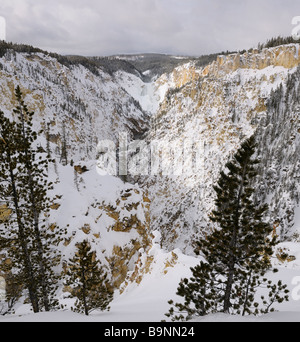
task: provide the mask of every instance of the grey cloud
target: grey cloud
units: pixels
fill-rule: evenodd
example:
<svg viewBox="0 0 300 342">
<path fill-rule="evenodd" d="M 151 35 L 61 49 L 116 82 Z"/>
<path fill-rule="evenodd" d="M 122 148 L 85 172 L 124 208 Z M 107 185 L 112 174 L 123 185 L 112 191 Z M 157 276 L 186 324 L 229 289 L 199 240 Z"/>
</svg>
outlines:
<svg viewBox="0 0 300 342">
<path fill-rule="evenodd" d="M 193 55 L 238 49 L 249 48 L 273 36 L 282 35 L 290 35 L 292 30 L 291 19 L 295 16 L 300 15 L 298 11 L 298 0 L 246 0 L 242 1 L 234 0 L 85 0 L 2 0 L 0 6 L 0 14 L 7 19 L 7 39 L 16 42 L 31 44 L 49 50 L 64 54 L 105 55 L 123 53 L 154 52 Z"/>
</svg>

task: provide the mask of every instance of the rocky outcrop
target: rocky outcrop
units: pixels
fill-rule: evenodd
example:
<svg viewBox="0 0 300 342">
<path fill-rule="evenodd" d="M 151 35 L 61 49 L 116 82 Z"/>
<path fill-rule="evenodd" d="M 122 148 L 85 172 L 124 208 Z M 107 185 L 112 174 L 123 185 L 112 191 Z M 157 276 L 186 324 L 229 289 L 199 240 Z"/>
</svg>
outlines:
<svg viewBox="0 0 300 342">
<path fill-rule="evenodd" d="M 124 281 L 133 264 L 133 261 L 136 261 L 140 250 L 147 250 L 151 243 L 150 220 L 149 208 L 150 210 L 150 202 L 147 195 L 143 194 L 139 190 L 128 189 L 122 193 L 120 199 L 117 201 L 115 206 L 109 206 L 103 205 L 99 207 L 107 216 L 113 219 L 113 224 L 108 229 L 118 233 L 125 233 L 137 236 L 126 245 L 118 244 L 113 244 L 112 254 L 107 260 L 111 268 L 112 276 L 114 285 L 117 289 Z M 142 200 L 138 201 L 131 198 L 137 195 L 139 196 L 142 194 Z"/>
<path fill-rule="evenodd" d="M 12 210 L 5 204 L 0 206 L 0 223 L 4 223 L 8 221 L 12 213 Z"/>
<path fill-rule="evenodd" d="M 143 249 L 135 265 L 134 270 L 128 273 L 126 278 L 120 289 L 121 294 L 126 290 L 128 286 L 136 285 L 140 285 L 147 275 L 151 274 L 154 269 L 159 270 L 159 273 L 164 276 L 167 275 L 170 270 L 176 266 L 178 261 L 179 257 L 177 253 L 181 251 L 172 251 L 169 253 L 163 251 L 160 246 L 161 234 L 156 231 L 153 234 L 151 241 L 147 249 Z"/>
<path fill-rule="evenodd" d="M 292 44 L 290 45 L 285 45 L 259 51 L 254 49 L 252 52 L 247 52 L 243 54 L 239 53 L 225 56 L 219 56 L 216 61 L 205 68 L 202 73 L 202 76 L 216 76 L 233 72 L 239 69 L 254 69 L 261 70 L 271 66 L 272 67 L 281 67 L 289 69 L 296 67 L 300 64 L 300 52 L 298 44 Z"/>
<path fill-rule="evenodd" d="M 194 65 L 196 64 L 192 62 L 176 68 L 175 68 L 173 72 L 169 74 L 165 74 L 160 77 L 156 82 L 156 86 L 159 88 L 165 86 L 167 83 L 169 87 L 176 88 L 180 88 L 187 84 L 188 83 L 197 80 L 201 74 L 201 69 L 198 68 Z"/>
</svg>

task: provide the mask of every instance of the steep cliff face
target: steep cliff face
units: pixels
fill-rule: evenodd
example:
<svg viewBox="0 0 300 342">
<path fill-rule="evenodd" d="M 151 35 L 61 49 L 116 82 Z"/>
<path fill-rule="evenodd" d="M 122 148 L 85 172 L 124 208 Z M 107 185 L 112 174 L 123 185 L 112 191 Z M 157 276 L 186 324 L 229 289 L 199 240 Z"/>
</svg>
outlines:
<svg viewBox="0 0 300 342">
<path fill-rule="evenodd" d="M 216 61 L 207 66 L 203 71 L 202 75 L 204 76 L 209 75 L 218 77 L 220 74 L 233 72 L 239 69 L 256 69 L 261 70 L 271 66 L 272 67 L 282 67 L 287 69 L 291 69 L 299 65 L 300 57 L 299 45 L 293 44 L 281 46 L 268 49 L 264 49 L 261 51 L 255 49 L 251 52 L 247 52 L 243 54 L 238 53 L 226 56 L 219 56 Z"/>
<path fill-rule="evenodd" d="M 14 106 L 14 89 L 18 84 L 25 95 L 25 100 L 30 110 L 34 110 L 36 114 L 35 128 L 39 131 L 42 127 L 47 132 L 50 143 L 53 143 L 53 155 L 59 159 L 62 153 L 63 145 L 67 148 L 68 161 L 95 159 L 98 140 L 108 139 L 117 142 L 120 132 L 125 132 L 132 138 L 137 134 L 143 134 L 148 128 L 148 117 L 143 111 L 138 103 L 122 88 L 115 82 L 114 77 L 98 68 L 97 75 L 81 65 L 73 65 L 68 67 L 59 63 L 56 59 L 41 53 L 34 54 L 18 53 L 9 50 L 0 60 L 0 99 L 1 109 L 9 116 Z"/>
<path fill-rule="evenodd" d="M 300 90 L 299 86 L 300 74 L 300 67 L 296 72 L 289 76 L 285 86 L 280 87 L 274 92 L 272 92 L 267 104 L 268 109 L 265 115 L 261 119 L 257 131 L 257 135 L 259 143 L 259 150 L 258 154 L 262 161 L 260 171 L 259 190 L 260 198 L 269 203 L 271 210 L 271 214 L 274 224 L 274 230 L 283 240 L 294 241 L 300 241 L 300 163 L 299 159 L 300 151 Z"/>
<path fill-rule="evenodd" d="M 167 79 L 172 85 L 153 120 L 154 124 L 148 137 L 149 141 L 163 140 L 163 157 L 169 164 L 167 175 L 158 174 L 148 182 L 152 201 L 151 213 L 153 226 L 160 229 L 163 237 L 163 243 L 166 248 L 179 247 L 188 252 L 192 251 L 191 242 L 194 234 L 202 234 L 208 231 L 210 226 L 208 216 L 213 207 L 215 195 L 212 186 L 218 179 L 220 170 L 224 167 L 228 159 L 237 149 L 242 141 L 255 132 L 268 113 L 268 100 L 273 92 L 281 85 L 285 89 L 289 75 L 293 74 L 300 63 L 299 45 L 287 45 L 258 52 L 221 56 L 209 66 L 197 70 L 193 64 L 189 64 L 176 70 Z M 197 146 L 192 155 L 188 154 L 186 146 Z M 283 230 L 288 230 L 294 220 L 292 212 L 289 226 L 284 225 Z M 293 152 L 298 142 L 294 141 L 289 150 Z M 166 83 L 166 76 L 162 76 L 157 82 Z M 292 169 L 300 170 L 298 164 L 293 164 Z M 284 188 L 284 183 L 278 181 L 277 186 Z M 283 170 L 285 165 L 281 163 L 276 166 Z M 184 162 L 174 165 L 175 160 Z M 277 142 L 277 149 L 281 150 L 280 144 Z M 177 170 L 183 165 L 183 172 Z M 273 214 L 272 219 L 276 224 L 276 219 Z M 293 201 L 292 208 L 297 204 Z M 275 145 L 269 149 L 276 149 Z M 268 201 L 273 202 L 271 196 Z M 270 121 L 276 120 L 274 116 Z M 267 137 L 272 141 L 272 136 Z"/>
</svg>

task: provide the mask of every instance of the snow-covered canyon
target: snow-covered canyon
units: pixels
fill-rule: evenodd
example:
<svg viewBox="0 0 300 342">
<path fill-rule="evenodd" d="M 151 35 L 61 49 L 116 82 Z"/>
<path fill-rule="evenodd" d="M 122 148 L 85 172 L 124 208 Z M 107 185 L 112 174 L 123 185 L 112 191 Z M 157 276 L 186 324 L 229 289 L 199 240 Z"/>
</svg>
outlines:
<svg viewBox="0 0 300 342">
<path fill-rule="evenodd" d="M 99 67 L 97 75 L 81 65 L 64 66 L 52 57 L 40 53 L 34 54 L 7 52 L 0 60 L 0 104 L 3 111 L 10 117 L 14 106 L 13 90 L 19 83 L 26 96 L 25 101 L 36 114 L 35 127 L 48 129 L 48 136 L 40 136 L 40 143 L 45 146 L 49 139 L 52 157 L 57 161 L 49 173 L 55 185 L 52 195 L 55 199 L 48 224 L 63 226 L 68 230 L 62 248 L 65 260 L 74 250 L 76 243 L 88 237 L 100 260 L 106 265 L 116 289 L 115 296 L 110 313 L 94 313 L 89 321 L 161 321 L 168 310 L 168 300 L 176 298 L 176 290 L 180 279 L 190 275 L 190 268 L 200 262 L 193 254 L 193 239 L 210 231 L 209 215 L 213 207 L 215 195 L 212 187 L 230 156 L 236 151 L 243 140 L 257 130 L 260 144 L 259 155 L 262 160 L 257 201 L 267 201 L 270 205 L 270 219 L 282 241 L 272 262 L 280 269 L 279 276 L 287 283 L 292 294 L 297 295 L 296 278 L 300 273 L 300 194 L 299 134 L 300 62 L 299 45 L 292 44 L 264 50 L 223 56 L 205 67 L 198 67 L 194 61 L 177 67 L 170 73 L 160 75 L 147 82 L 137 74 L 119 70 L 112 75 Z M 159 173 L 154 176 L 138 177 L 134 184 L 112 176 L 101 176 L 97 171 L 97 146 L 100 140 L 112 140 L 117 146 L 120 132 L 125 132 L 131 140 L 142 137 L 146 142 L 161 141 L 168 150 L 181 151 L 181 159 L 185 158 L 183 141 L 200 142 L 201 159 L 200 168 L 177 175 L 173 168 L 166 176 Z M 31 317 L 28 305 L 18 305 L 15 316 L 3 320 L 85 320 L 80 316 L 65 312 Z M 289 303 L 280 308 L 281 313 L 269 316 L 261 320 L 283 320 L 287 317 L 300 321 L 300 302 L 293 297 Z M 72 304 L 61 289 L 60 300 L 68 306 Z M 67 160 L 62 160 L 62 144 L 67 145 Z M 172 151 L 167 156 L 171 168 L 175 157 Z M 280 257 L 283 251 L 291 257 L 284 260 Z M 207 319 L 231 320 L 227 316 Z M 0 250 L 0 262 L 6 261 Z"/>
</svg>

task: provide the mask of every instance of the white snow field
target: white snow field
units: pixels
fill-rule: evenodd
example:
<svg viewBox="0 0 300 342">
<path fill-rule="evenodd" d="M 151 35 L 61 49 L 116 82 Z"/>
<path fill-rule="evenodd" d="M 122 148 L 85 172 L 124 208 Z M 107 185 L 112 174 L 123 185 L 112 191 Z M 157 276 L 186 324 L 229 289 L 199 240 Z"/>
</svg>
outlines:
<svg viewBox="0 0 300 342">
<path fill-rule="evenodd" d="M 69 310 L 49 313 L 42 313 L 36 314 L 30 313 L 28 305 L 24 305 L 18 308 L 15 314 L 10 316 L 0 317 L 0 322 L 98 322 L 115 323 L 144 322 L 148 323 L 159 322 L 162 320 L 169 320 L 164 316 L 169 310 L 169 306 L 168 302 L 171 298 L 180 302 L 180 298 L 175 295 L 178 284 L 181 278 L 190 276 L 190 268 L 196 265 L 199 260 L 182 254 L 178 249 L 173 252 L 178 256 L 177 264 L 173 267 L 168 268 L 166 274 L 165 264 L 171 253 L 164 252 L 156 243 L 149 253 L 154 256 L 155 261 L 153 264 L 149 274 L 146 274 L 140 284 L 130 284 L 122 295 L 116 293 L 112 303 L 110 312 L 94 312 L 88 317 L 74 313 Z M 279 273 L 269 276 L 276 281 L 280 279 L 287 284 L 290 291 L 290 301 L 274 307 L 278 312 L 259 317 L 251 316 L 246 317 L 236 316 L 231 316 L 222 314 L 212 315 L 195 319 L 193 323 L 220 322 L 300 322 L 300 269 L 296 261 L 289 265 L 282 265 L 279 269 Z M 63 300 L 62 303 L 68 303 L 68 300 Z"/>
</svg>

